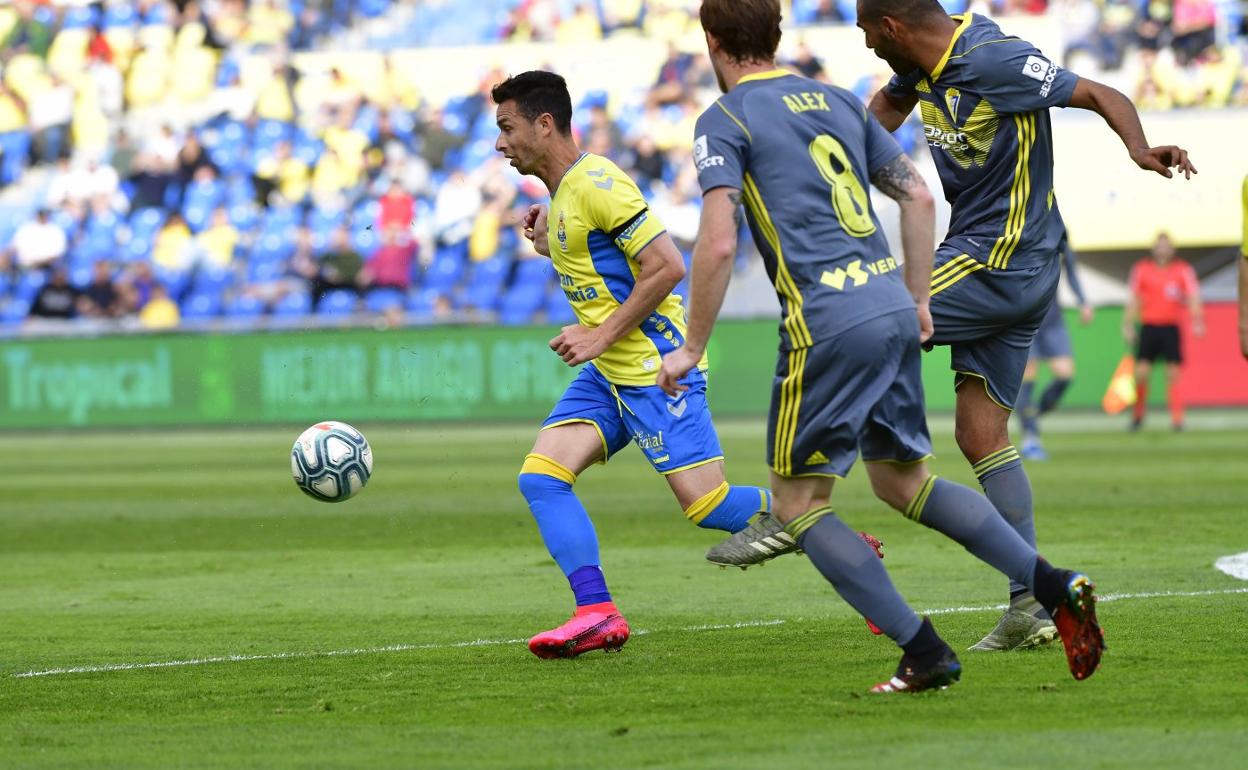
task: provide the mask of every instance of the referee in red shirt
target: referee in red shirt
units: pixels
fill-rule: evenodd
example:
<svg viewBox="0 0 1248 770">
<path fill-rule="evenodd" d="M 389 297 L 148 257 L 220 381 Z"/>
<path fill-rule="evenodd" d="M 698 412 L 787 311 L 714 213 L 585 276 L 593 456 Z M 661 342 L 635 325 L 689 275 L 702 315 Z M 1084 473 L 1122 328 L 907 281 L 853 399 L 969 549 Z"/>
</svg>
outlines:
<svg viewBox="0 0 1248 770">
<path fill-rule="evenodd" d="M 1177 431 L 1183 428 L 1184 407 L 1179 389 L 1179 381 L 1182 356 L 1180 327 L 1185 309 L 1190 313 L 1193 333 L 1197 336 L 1204 335 L 1204 321 L 1197 277 L 1191 265 L 1176 257 L 1174 246 L 1169 236 L 1163 233 L 1158 236 L 1150 257 L 1141 260 L 1133 266 L 1129 279 L 1130 295 L 1123 320 L 1123 335 L 1129 347 L 1134 345 L 1136 349 L 1135 373 L 1137 397 L 1134 407 L 1131 431 L 1138 430 L 1142 424 L 1147 406 L 1148 387 L 1154 361 L 1165 360 L 1166 366 L 1167 394 L 1173 428 Z M 1137 336 L 1136 321 L 1140 323 Z"/>
</svg>

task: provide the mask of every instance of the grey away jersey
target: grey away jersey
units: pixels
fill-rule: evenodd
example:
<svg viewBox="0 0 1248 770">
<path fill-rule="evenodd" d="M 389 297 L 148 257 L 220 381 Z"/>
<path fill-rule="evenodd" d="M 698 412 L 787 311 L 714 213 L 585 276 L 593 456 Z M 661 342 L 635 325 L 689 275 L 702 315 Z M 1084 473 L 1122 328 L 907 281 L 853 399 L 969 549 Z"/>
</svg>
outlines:
<svg viewBox="0 0 1248 770">
<path fill-rule="evenodd" d="M 902 154 L 900 147 L 850 92 L 779 70 L 747 76 L 699 117 L 695 132 L 694 156 L 703 193 L 722 186 L 741 190 L 752 233 L 782 305 L 781 349 L 804 348 L 879 316 L 914 306 L 868 198 L 870 176 Z"/>
<path fill-rule="evenodd" d="M 919 70 L 892 78 L 885 91 L 896 97 L 917 96 L 927 140 L 952 209 L 949 234 L 945 242 L 991 268 L 1028 267 L 1058 259 L 1064 227 L 1053 193 L 1053 152 L 1048 107 L 1069 105 L 1078 77 L 1056 65 L 1028 42 L 1004 34 L 995 22 L 977 14 L 952 17 L 960 23 L 948 50 L 931 74 Z"/>
</svg>

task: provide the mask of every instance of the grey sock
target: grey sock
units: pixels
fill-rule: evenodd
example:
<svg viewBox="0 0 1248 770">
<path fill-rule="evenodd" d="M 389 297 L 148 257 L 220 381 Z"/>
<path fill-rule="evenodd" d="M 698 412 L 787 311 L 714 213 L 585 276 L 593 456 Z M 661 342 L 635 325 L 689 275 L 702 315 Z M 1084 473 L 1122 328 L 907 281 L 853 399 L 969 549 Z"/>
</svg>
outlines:
<svg viewBox="0 0 1248 770">
<path fill-rule="evenodd" d="M 967 487 L 930 476 L 905 512 L 907 516 L 946 535 L 960 544 L 975 556 L 1029 589 L 1033 583 L 1037 556 L 1036 551 L 1008 526 L 987 498 Z"/>
<path fill-rule="evenodd" d="M 885 634 L 900 646 L 910 642 L 919 631 L 922 621 L 897 592 L 887 572 L 872 549 L 864 542 L 828 508 L 824 507 L 807 512 L 787 525 L 786 529 L 797 541 L 812 563 L 847 603 L 882 630 Z"/>
<path fill-rule="evenodd" d="M 1035 550 L 1037 544 L 1033 512 L 1033 503 L 1031 486 L 1018 453 L 1012 445 L 985 458 L 972 466 L 987 497 L 1014 530 Z M 1010 591 L 1012 596 L 1027 590 L 1021 583 L 1011 580 Z"/>
</svg>

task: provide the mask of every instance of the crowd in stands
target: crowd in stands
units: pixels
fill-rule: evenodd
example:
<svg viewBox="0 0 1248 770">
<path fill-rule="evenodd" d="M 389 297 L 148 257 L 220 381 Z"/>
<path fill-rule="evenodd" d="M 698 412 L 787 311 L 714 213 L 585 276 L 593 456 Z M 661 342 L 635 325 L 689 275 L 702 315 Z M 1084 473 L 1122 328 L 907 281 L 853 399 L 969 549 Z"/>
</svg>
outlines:
<svg viewBox="0 0 1248 770">
<path fill-rule="evenodd" d="M 445 0 L 435 3 L 376 0 L 153 0 L 55 5 L 21 0 L 0 13 L 0 328 L 14 329 L 29 319 L 83 319 L 90 323 L 158 328 L 207 323 L 336 323 L 363 315 L 400 323 L 475 317 L 513 324 L 572 319 L 547 260 L 537 257 L 517 227 L 528 205 L 547 197 L 539 181 L 517 175 L 492 149 L 496 133 L 489 90 L 506 75 L 497 68 L 483 73 L 475 90 L 440 104 L 423 102 L 416 79 L 386 58 L 383 73 L 368 82 L 335 65 L 322 72 L 298 68 L 293 52 L 326 46 L 355 29 L 394 35 L 388 24 L 369 24 L 394 13 L 474 20 L 476 41 L 581 40 L 621 34 L 657 34 L 672 40 L 696 24 L 696 0 Z M 1139 99 L 1145 109 L 1248 103 L 1236 34 L 1243 20 L 1212 0 L 1135 1 L 1053 0 L 1072 41 L 1066 57 L 1088 56 L 1104 71 L 1140 63 Z M 701 198 L 689 155 L 694 120 L 717 89 L 707 59 L 673 45 L 636 103 L 613 104 L 605 91 L 589 92 L 575 106 L 574 127 L 583 149 L 611 157 L 636 178 L 679 246 L 688 253 L 696 234 Z M 853 0 L 792 0 L 788 13 L 799 24 L 851 22 Z M 786 65 L 810 77 L 828 78 L 816 52 L 802 42 L 786 53 Z M 1046 0 L 1006 0 L 968 6 L 986 12 L 1043 13 Z M 866 100 L 883 81 L 869 77 L 846 84 Z M 905 147 L 915 148 L 913 124 L 898 134 Z M 264 71 L 246 70 L 259 51 Z M 966 0 L 950 0 L 949 10 L 966 10 Z"/>
</svg>

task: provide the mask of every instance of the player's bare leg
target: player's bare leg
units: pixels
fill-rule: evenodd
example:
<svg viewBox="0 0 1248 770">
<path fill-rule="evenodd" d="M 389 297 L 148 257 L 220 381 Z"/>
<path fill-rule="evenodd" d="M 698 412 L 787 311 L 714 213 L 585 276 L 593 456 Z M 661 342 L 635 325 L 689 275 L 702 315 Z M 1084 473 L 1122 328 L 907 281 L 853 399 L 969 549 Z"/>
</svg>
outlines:
<svg viewBox="0 0 1248 770">
<path fill-rule="evenodd" d="M 816 568 L 848 603 L 902 648 L 904 653 L 895 676 L 872 689 L 878 693 L 909 692 L 948 687 L 960 678 L 961 666 L 952 650 L 936 633 L 928 619 L 918 617 L 897 592 L 872 549 L 834 514 L 829 506 L 834 479 L 827 477 L 785 478 L 772 473 L 773 514 L 799 542 Z"/>
<path fill-rule="evenodd" d="M 1165 372 L 1167 385 L 1167 398 L 1171 419 L 1172 428 L 1176 431 L 1182 431 L 1184 424 L 1184 404 L 1180 385 L 1181 379 L 1181 369 L 1180 364 L 1171 362 L 1166 364 Z"/>
<path fill-rule="evenodd" d="M 576 612 L 564 625 L 536 635 L 529 642 L 529 649 L 542 658 L 572 657 L 594 649 L 619 650 L 629 637 L 628 625 L 612 601 L 600 568 L 597 537 L 590 519 L 571 489 L 577 476 L 592 464 L 603 459 L 605 450 L 601 436 L 595 426 L 588 423 L 574 422 L 545 429 L 540 432 L 531 452 L 526 458 L 520 477 L 520 487 L 537 522 L 546 546 L 568 579 L 576 599 Z"/>
<path fill-rule="evenodd" d="M 1139 430 L 1142 426 L 1147 410 L 1147 403 L 1149 387 L 1152 371 L 1152 362 L 1147 360 L 1137 360 L 1135 366 L 1135 379 L 1136 401 L 1133 407 L 1132 420 L 1130 427 L 1131 432 Z"/>
<path fill-rule="evenodd" d="M 967 377 L 958 389 L 955 434 L 959 447 L 972 466 L 986 495 L 1001 515 L 1032 549 L 1037 548 L 1030 483 L 1022 466 L 1021 458 L 1010 442 L 1008 431 L 1009 411 L 994 400 L 989 393 L 986 381 L 977 377 Z M 1057 635 L 1057 629 L 1048 613 L 1028 588 L 1017 580 L 1010 582 L 1010 605 L 993 630 L 970 649 L 984 651 L 994 651 L 1029 648 L 1051 642 Z"/>
</svg>

